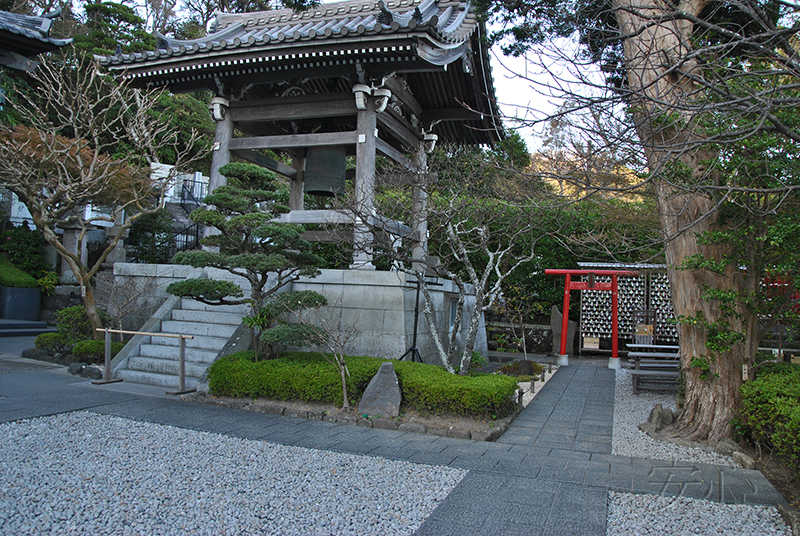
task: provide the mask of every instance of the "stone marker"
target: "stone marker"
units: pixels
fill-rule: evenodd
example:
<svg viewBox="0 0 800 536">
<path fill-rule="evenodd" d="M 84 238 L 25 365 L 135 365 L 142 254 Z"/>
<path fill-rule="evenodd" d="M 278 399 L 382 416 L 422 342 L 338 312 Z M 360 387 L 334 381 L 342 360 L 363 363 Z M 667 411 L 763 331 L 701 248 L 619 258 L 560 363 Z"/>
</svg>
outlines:
<svg viewBox="0 0 800 536">
<path fill-rule="evenodd" d="M 518 373 L 522 376 L 534 376 L 534 370 L 533 363 L 527 360 L 523 360 L 519 362 L 519 368 Z"/>
<path fill-rule="evenodd" d="M 398 417 L 401 400 L 401 394 L 397 377 L 391 362 L 384 362 L 365 390 L 358 407 L 358 413 L 364 415 L 386 417 Z"/>
</svg>

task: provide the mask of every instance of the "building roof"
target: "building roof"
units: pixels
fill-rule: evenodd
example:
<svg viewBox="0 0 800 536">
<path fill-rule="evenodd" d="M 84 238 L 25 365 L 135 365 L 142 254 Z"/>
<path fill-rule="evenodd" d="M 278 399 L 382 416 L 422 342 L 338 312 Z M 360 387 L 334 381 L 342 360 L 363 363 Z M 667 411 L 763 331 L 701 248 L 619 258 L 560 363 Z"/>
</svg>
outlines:
<svg viewBox="0 0 800 536">
<path fill-rule="evenodd" d="M 504 136 L 499 122 L 487 48 L 481 38 L 485 31 L 469 3 L 454 0 L 351 0 L 326 4 L 301 12 L 286 9 L 242 14 L 217 13 L 212 25 L 213 31 L 206 36 L 191 40 L 178 40 L 159 35 L 159 46 L 155 51 L 99 57 L 100 62 L 138 85 L 168 86 L 174 92 L 223 87 L 254 87 L 251 98 L 267 98 L 277 95 L 258 92 L 259 88 L 284 81 L 347 77 L 354 83 L 369 83 L 391 73 L 401 74 L 424 110 L 431 111 L 429 125 L 443 140 L 474 144 L 492 144 Z"/>
<path fill-rule="evenodd" d="M 49 36 L 52 20 L 60 16 L 61 12 L 59 11 L 41 17 L 16 14 L 3 11 L 0 11 L 0 51 L 13 53 L 28 57 L 44 52 L 51 51 L 71 43 L 73 39 L 57 39 Z"/>
</svg>

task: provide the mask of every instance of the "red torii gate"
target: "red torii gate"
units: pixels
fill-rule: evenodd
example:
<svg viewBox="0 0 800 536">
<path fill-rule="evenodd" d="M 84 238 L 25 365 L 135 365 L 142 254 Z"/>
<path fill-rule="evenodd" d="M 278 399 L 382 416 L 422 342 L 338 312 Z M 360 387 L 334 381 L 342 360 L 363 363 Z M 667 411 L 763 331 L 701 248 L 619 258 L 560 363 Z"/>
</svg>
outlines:
<svg viewBox="0 0 800 536">
<path fill-rule="evenodd" d="M 609 360 L 609 368 L 616 369 L 620 368 L 618 353 L 618 276 L 638 276 L 639 272 L 635 271 L 613 270 L 583 270 L 561 269 L 545 269 L 545 275 L 565 275 L 565 285 L 562 315 L 562 323 L 560 349 L 558 361 L 559 365 L 568 365 L 568 357 L 566 350 L 568 330 L 570 295 L 570 290 L 588 290 L 611 291 L 612 295 L 612 356 Z M 611 276 L 611 282 L 595 282 L 594 277 L 599 276 Z M 572 281 L 572 275 L 581 276 L 588 276 L 588 281 Z"/>
</svg>

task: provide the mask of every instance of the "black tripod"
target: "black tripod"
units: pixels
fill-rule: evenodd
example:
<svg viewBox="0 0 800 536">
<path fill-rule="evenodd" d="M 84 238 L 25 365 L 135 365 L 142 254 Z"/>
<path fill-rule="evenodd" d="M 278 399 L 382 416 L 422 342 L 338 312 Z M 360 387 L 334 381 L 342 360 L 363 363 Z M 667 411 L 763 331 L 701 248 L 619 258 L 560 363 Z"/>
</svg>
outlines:
<svg viewBox="0 0 800 536">
<path fill-rule="evenodd" d="M 416 287 L 415 308 L 414 315 L 413 334 L 412 345 L 398 360 L 403 360 L 408 356 L 410 356 L 412 362 L 422 362 L 420 354 L 417 345 L 417 330 L 419 314 L 419 306 L 420 282 L 418 279 L 415 281 Z"/>
<path fill-rule="evenodd" d="M 417 347 L 418 319 L 419 319 L 419 299 L 421 283 L 418 277 L 415 282 L 416 289 L 414 321 L 412 345 L 398 360 L 403 360 L 408 356 L 410 356 L 412 362 L 422 362 L 420 353 Z M 434 282 L 428 282 L 427 285 L 442 286 L 435 278 Z"/>
</svg>

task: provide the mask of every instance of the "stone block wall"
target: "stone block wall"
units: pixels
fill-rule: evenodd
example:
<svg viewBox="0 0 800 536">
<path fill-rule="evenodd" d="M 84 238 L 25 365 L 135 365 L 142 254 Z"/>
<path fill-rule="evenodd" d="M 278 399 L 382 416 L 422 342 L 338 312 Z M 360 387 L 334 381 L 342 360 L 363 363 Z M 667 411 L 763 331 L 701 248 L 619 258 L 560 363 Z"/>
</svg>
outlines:
<svg viewBox="0 0 800 536">
<path fill-rule="evenodd" d="M 362 271 L 357 270 L 324 270 L 315 278 L 302 278 L 286 290 L 313 290 L 325 296 L 329 305 L 319 312 L 321 316 L 345 329 L 355 327 L 358 334 L 346 348 L 346 352 L 352 355 L 366 355 L 385 358 L 399 358 L 412 346 L 414 322 L 415 278 L 399 272 Z M 117 263 L 114 267 L 114 274 L 119 282 L 127 279 L 156 281 L 151 293 L 140 298 L 158 307 L 168 296 L 165 289 L 170 283 L 192 277 L 199 277 L 204 273 L 211 279 L 229 280 L 241 286 L 247 296 L 250 287 L 245 279 L 215 268 L 197 269 L 185 266 L 154 264 Z M 431 287 L 437 336 L 446 347 L 449 334 L 451 303 L 459 297 L 453 282 L 440 280 L 441 286 Z M 420 309 L 417 346 L 424 362 L 440 364 L 428 324 L 423 314 L 424 298 L 420 293 Z M 485 327 L 482 319 L 476 343 L 476 349 L 486 358 L 487 352 Z M 463 325 L 457 338 L 458 344 L 462 345 L 467 333 L 467 326 Z M 138 329 L 148 318 L 131 319 L 132 329 Z M 474 307 L 474 293 L 464 308 Z"/>
</svg>

